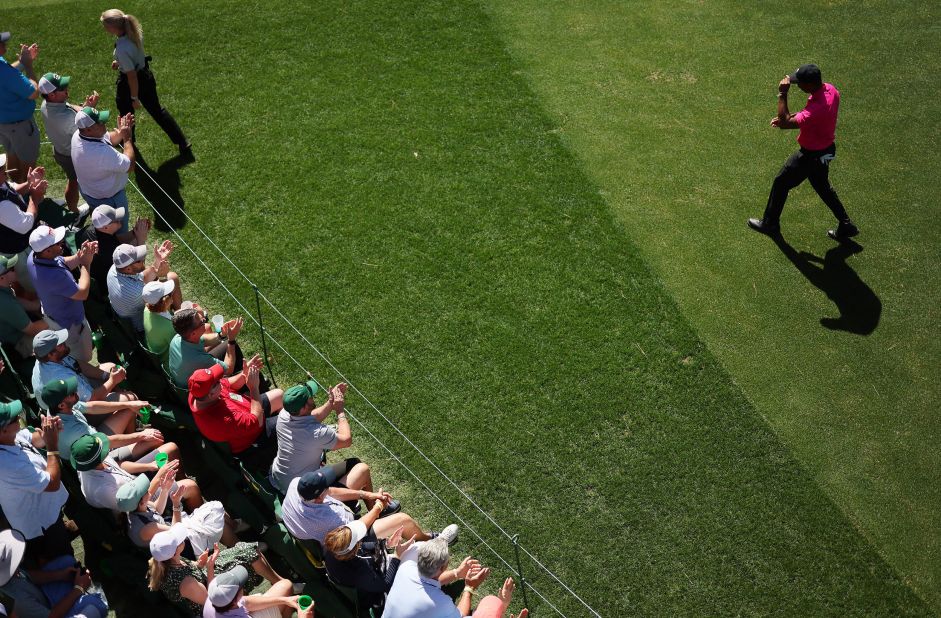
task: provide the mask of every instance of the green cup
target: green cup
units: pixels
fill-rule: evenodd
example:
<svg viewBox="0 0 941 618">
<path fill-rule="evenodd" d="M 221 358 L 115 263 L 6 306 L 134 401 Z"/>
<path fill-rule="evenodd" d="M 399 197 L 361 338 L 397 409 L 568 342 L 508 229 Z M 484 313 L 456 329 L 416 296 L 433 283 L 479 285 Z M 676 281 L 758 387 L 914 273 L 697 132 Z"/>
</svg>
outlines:
<svg viewBox="0 0 941 618">
<path fill-rule="evenodd" d="M 155 459 L 158 469 L 163 467 L 167 463 L 168 459 L 168 454 L 164 452 L 160 452 L 156 454 Z"/>
<path fill-rule="evenodd" d="M 302 595 L 298 597 L 298 605 L 301 611 L 305 611 L 310 608 L 313 604 L 313 600 L 310 596 L 306 595 Z"/>
<path fill-rule="evenodd" d="M 144 406 L 139 409 L 138 414 L 141 420 L 142 424 L 147 425 L 150 421 L 152 411 L 149 406 Z"/>
</svg>

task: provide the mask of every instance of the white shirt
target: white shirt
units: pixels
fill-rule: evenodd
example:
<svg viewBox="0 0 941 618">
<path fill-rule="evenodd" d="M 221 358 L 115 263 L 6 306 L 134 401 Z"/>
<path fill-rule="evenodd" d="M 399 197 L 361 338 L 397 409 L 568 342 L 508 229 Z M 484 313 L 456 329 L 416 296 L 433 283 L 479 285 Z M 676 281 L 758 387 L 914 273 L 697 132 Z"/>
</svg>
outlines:
<svg viewBox="0 0 941 618">
<path fill-rule="evenodd" d="M 102 471 L 97 469 L 78 472 L 82 492 L 89 505 L 98 508 L 105 508 L 117 512 L 119 511 L 116 501 L 116 492 L 123 485 L 134 480 L 135 476 L 123 470 L 113 458 L 109 456 L 102 462 L 105 467 Z"/>
<path fill-rule="evenodd" d="M 32 446 L 30 432 L 24 428 L 16 434 L 14 446 L 0 445 L 0 505 L 12 528 L 20 531 L 27 540 L 41 536 L 44 529 L 50 527 L 59 519 L 62 508 L 68 498 L 68 493 L 63 484 L 54 492 L 45 492 L 51 478 L 46 469 L 46 457 Z"/>
<path fill-rule="evenodd" d="M 392 586 L 387 596 L 384 611 L 381 618 L 460 618 L 461 614 L 457 608 L 454 601 L 443 592 L 437 580 L 423 577 L 419 573 L 417 563 L 418 549 L 423 543 L 415 543 L 403 554 Z"/>
<path fill-rule="evenodd" d="M 355 517 L 353 513 L 344 503 L 326 495 L 321 503 L 306 501 L 300 496 L 297 490 L 300 478 L 291 481 L 282 504 L 282 519 L 285 526 L 294 537 L 303 540 L 315 540 L 322 544 L 327 533 L 336 528 L 353 521 Z"/>
<path fill-rule="evenodd" d="M 26 234 L 32 230 L 34 222 L 34 216 L 21 210 L 16 204 L 8 200 L 0 201 L 0 224 L 20 234 Z"/>
<path fill-rule="evenodd" d="M 131 162 L 129 158 L 112 147 L 107 134 L 99 139 L 82 138 L 78 130 L 71 138 L 71 157 L 81 191 L 89 197 L 100 199 L 108 199 L 123 190 L 127 182 Z"/>
</svg>

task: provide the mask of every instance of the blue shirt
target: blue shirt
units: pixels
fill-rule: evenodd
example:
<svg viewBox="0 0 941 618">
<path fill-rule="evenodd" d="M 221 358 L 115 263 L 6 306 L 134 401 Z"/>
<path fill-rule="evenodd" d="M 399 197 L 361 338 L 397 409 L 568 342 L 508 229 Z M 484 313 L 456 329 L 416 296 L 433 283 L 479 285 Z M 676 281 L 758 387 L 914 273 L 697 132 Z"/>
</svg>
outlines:
<svg viewBox="0 0 941 618">
<path fill-rule="evenodd" d="M 19 530 L 27 540 L 42 536 L 44 528 L 52 526 L 60 516 L 61 509 L 69 497 L 63 483 L 55 492 L 45 492 L 51 478 L 46 469 L 47 458 L 31 445 L 31 433 L 24 429 L 17 433 L 14 446 L 0 445 L 0 468 L 3 472 L 0 476 L 0 506 L 12 528 Z"/>
<path fill-rule="evenodd" d="M 35 253 L 30 253 L 27 262 L 27 267 L 42 305 L 43 313 L 59 324 L 61 328 L 68 329 L 85 320 L 84 302 L 70 298 L 80 290 L 73 276 L 65 264 L 63 257 L 59 256 L 52 260 L 37 258 Z"/>
<path fill-rule="evenodd" d="M 48 408 L 41 396 L 41 391 L 44 385 L 55 380 L 65 380 L 72 377 L 76 378 L 78 383 L 77 393 L 81 401 L 88 401 L 95 387 L 91 382 L 88 377 L 81 373 L 78 363 L 72 356 L 66 356 L 60 363 L 36 361 L 31 378 L 34 393 L 37 400 L 43 408 Z"/>
<path fill-rule="evenodd" d="M 210 368 L 214 363 L 221 365 L 224 369 L 228 369 L 226 363 L 214 357 L 205 351 L 202 343 L 191 343 L 184 340 L 178 333 L 171 341 L 168 356 L 169 371 L 176 385 L 182 388 L 188 388 L 188 381 L 193 372 L 200 369 Z"/>
<path fill-rule="evenodd" d="M 404 552 L 392 586 L 387 596 L 384 611 L 381 618 L 461 618 L 461 614 L 452 599 L 442 591 L 440 583 L 436 580 L 422 576 L 419 572 L 417 564 L 418 551 L 422 543 L 415 543 Z"/>
<path fill-rule="evenodd" d="M 36 101 L 29 98 L 35 92 L 35 88 L 28 78 L 20 71 L 9 64 L 4 58 L 0 57 L 0 123 L 6 124 L 18 122 L 31 118 L 36 106 Z"/>
</svg>

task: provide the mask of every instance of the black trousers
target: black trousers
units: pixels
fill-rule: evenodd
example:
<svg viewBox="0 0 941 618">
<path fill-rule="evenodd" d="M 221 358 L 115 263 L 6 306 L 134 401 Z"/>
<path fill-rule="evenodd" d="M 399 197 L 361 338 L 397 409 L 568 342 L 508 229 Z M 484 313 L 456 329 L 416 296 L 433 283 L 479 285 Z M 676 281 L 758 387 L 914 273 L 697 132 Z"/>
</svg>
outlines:
<svg viewBox="0 0 941 618">
<path fill-rule="evenodd" d="M 773 224 L 778 223 L 790 190 L 796 187 L 806 179 L 811 185 L 839 222 L 849 221 L 849 218 L 843 205 L 829 181 L 829 165 L 835 156 L 836 148 L 833 143 L 828 149 L 814 151 L 801 148 L 790 156 L 774 180 L 763 218 L 765 222 Z"/>
<path fill-rule="evenodd" d="M 187 143 L 186 137 L 173 117 L 160 103 L 155 80 L 148 63 L 144 68 L 137 71 L 138 85 L 138 98 L 141 105 L 153 118 L 174 144 L 181 146 Z M 121 117 L 134 111 L 126 74 L 121 73 L 117 79 L 116 100 L 116 106 Z M 132 135 L 136 136 L 136 126 Z"/>
</svg>

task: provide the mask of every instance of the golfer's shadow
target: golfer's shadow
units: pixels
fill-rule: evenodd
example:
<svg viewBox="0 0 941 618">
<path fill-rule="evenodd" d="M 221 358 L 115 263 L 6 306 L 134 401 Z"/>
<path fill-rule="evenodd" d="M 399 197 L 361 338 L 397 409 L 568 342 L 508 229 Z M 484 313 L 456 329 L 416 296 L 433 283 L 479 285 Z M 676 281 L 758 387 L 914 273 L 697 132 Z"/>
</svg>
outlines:
<svg viewBox="0 0 941 618">
<path fill-rule="evenodd" d="M 823 259 L 805 251 L 798 252 L 779 234 L 774 237 L 776 245 L 810 283 L 825 293 L 836 306 L 840 313 L 839 318 L 825 317 L 820 319 L 821 326 L 833 330 L 840 330 L 861 335 L 870 335 L 877 327 L 881 316 L 882 304 L 879 298 L 847 262 L 848 257 L 864 250 L 862 246 L 852 241 L 845 241 L 826 252 Z"/>
</svg>

